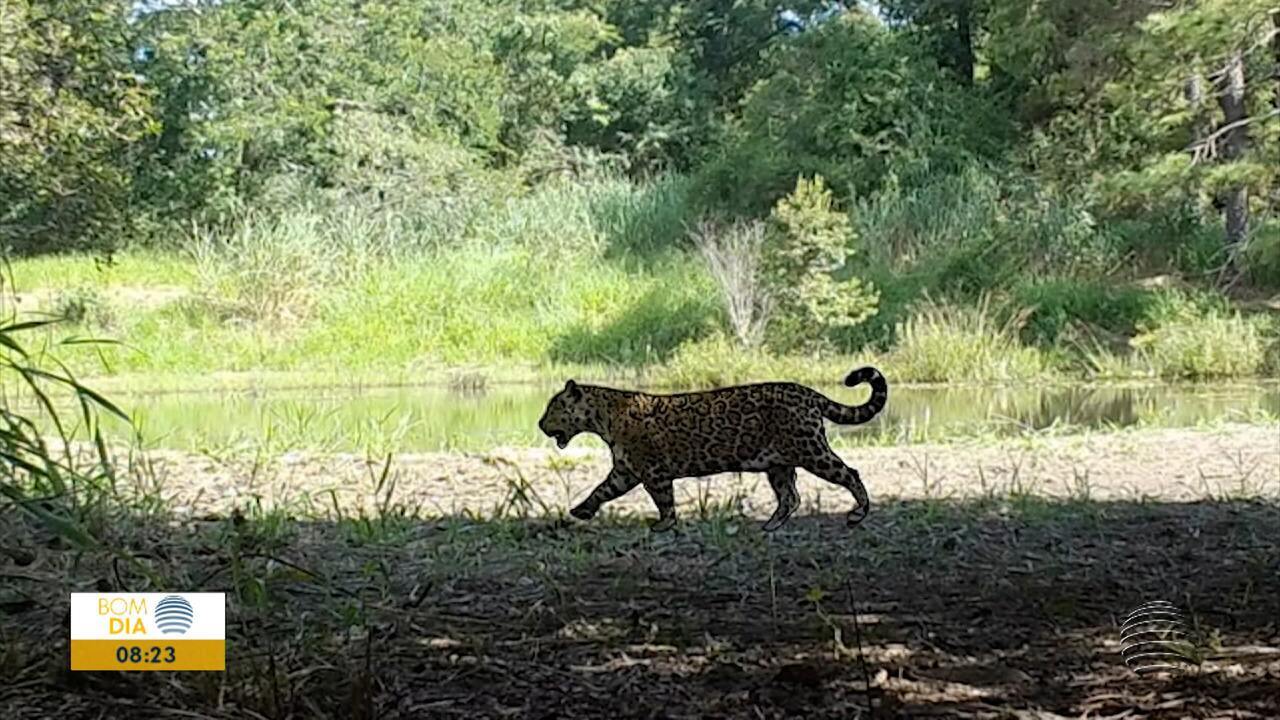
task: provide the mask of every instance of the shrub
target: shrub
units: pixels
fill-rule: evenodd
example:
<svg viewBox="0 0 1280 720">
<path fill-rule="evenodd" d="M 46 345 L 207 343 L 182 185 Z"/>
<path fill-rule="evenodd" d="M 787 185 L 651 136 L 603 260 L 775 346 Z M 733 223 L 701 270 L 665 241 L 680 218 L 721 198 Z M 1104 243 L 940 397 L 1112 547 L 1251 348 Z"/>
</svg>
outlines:
<svg viewBox="0 0 1280 720">
<path fill-rule="evenodd" d="M 739 344 L 749 348 L 758 346 L 763 339 L 773 305 L 772 299 L 764 286 L 760 265 L 766 230 L 764 224 L 759 222 L 740 222 L 724 227 L 705 220 L 691 235 L 721 291 L 731 328 Z"/>
<path fill-rule="evenodd" d="M 1090 276 L 1114 266 L 1117 256 L 1113 237 L 1100 229 L 1082 198 L 1045 191 L 1023 176 L 976 163 L 912 186 L 893 187 L 857 201 L 849 213 L 865 259 L 863 277 L 874 281 L 879 294 L 877 313 L 865 323 L 838 335 L 842 347 L 891 346 L 896 332 L 926 289 L 937 297 L 969 302 L 986 293 L 1012 291 L 1019 306 L 1037 305 L 1060 290 L 1027 290 L 1025 278 Z M 1048 309 L 1031 317 L 1026 331 L 1028 340 L 1056 336 L 1068 319 Z"/>
<path fill-rule="evenodd" d="M 745 349 L 721 332 L 701 341 L 688 343 L 681 346 L 670 360 L 656 374 L 655 381 L 661 385 L 682 388 L 716 387 L 737 384 L 763 378 L 770 363 L 770 356 L 758 348 Z"/>
<path fill-rule="evenodd" d="M 1043 345 L 1051 345 L 1075 322 L 1081 322 L 1104 329 L 1112 333 L 1132 336 L 1139 325 L 1160 301 L 1153 292 L 1141 288 L 1120 286 L 1102 281 L 1085 281 L 1066 278 L 1052 278 L 1019 285 L 1013 292 L 1014 307 L 1027 308 L 1027 320 L 1022 329 L 1022 336 L 1026 341 Z"/>
<path fill-rule="evenodd" d="M 1138 267 L 1157 272 L 1174 272 L 1191 276 L 1210 276 L 1222 264 L 1225 258 L 1220 226 L 1214 220 L 1208 220 L 1203 210 L 1177 196 L 1168 201 L 1141 212 L 1116 213 L 1105 220 L 1109 235 L 1116 246 L 1116 252 L 1123 256 L 1136 256 Z"/>
<path fill-rule="evenodd" d="M 1265 287 L 1280 288 L 1280 220 L 1271 220 L 1260 224 L 1244 251 L 1244 265 L 1254 282 Z"/>
<path fill-rule="evenodd" d="M 96 287 L 89 285 L 81 285 L 57 293 L 53 300 L 53 315 L 73 324 L 110 325 L 113 318 L 112 308 Z"/>
</svg>

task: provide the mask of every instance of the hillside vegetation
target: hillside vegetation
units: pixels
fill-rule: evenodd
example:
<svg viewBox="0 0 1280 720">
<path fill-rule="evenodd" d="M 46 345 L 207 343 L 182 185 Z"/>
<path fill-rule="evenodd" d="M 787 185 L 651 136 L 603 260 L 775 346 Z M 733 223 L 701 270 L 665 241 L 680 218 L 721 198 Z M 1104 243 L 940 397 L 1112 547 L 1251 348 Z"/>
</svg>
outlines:
<svg viewBox="0 0 1280 720">
<path fill-rule="evenodd" d="M 4 7 L 0 86 L 0 244 L 8 250 L 19 308 L 57 311 L 74 322 L 73 334 L 107 334 L 125 344 L 72 357 L 72 366 L 88 373 L 329 372 L 410 373 L 424 367 L 589 367 L 631 371 L 677 385 L 777 374 L 804 376 L 876 355 L 900 381 L 1013 380 L 1051 376 L 1200 378 L 1275 374 L 1280 272 L 1280 82 L 1280 16 L 1270 0 L 1150 3 L 902 0 L 857 7 L 795 35 L 778 32 L 771 2 L 692 1 L 381 2 L 250 0 L 153 3 L 140 10 L 124 0 L 15 0 Z"/>
</svg>

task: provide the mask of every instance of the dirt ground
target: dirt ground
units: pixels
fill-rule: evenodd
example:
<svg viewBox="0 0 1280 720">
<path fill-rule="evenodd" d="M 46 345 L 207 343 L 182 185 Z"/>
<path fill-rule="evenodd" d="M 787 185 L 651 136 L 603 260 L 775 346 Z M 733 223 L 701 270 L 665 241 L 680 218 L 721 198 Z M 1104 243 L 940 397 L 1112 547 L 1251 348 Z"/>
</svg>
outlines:
<svg viewBox="0 0 1280 720">
<path fill-rule="evenodd" d="M 604 459 L 595 454 L 513 449 L 484 456 L 425 455 L 397 458 L 379 486 L 377 466 L 362 459 L 291 456 L 258 465 L 158 452 L 147 475 L 151 491 L 180 506 L 179 515 L 140 508 L 96 530 L 105 542 L 127 551 L 166 580 L 161 588 L 106 552 L 69 552 L 43 530 L 11 512 L 0 516 L 0 677 L 0 717 L 595 718 L 1278 718 L 1280 710 L 1280 429 L 1251 427 L 1204 431 L 1154 431 L 971 446 L 879 448 L 844 453 L 865 477 L 875 504 L 865 523 L 850 531 L 842 520 L 849 501 L 807 476 L 800 487 L 810 504 L 780 532 L 765 536 L 755 524 L 771 509 L 767 486 L 727 477 L 685 482 L 682 522 L 674 533 L 651 535 L 644 522 L 651 512 L 642 492 L 621 502 L 618 513 L 586 523 L 565 522 L 559 512 L 603 475 Z M 98 589 L 219 591 L 228 593 L 227 673 L 67 673 L 67 592 Z M 1136 605 L 1160 598 L 1182 606 L 1204 662 L 1184 672 L 1154 679 L 1134 676 L 1119 655 L 1119 620 Z"/>
<path fill-rule="evenodd" d="M 840 452 L 848 464 L 859 470 L 875 504 L 878 498 L 919 499 L 959 499 L 1022 494 L 1075 499 L 1181 501 L 1259 495 L 1280 497 L 1280 427 L 1228 426 L 1211 430 L 1168 429 L 954 444 L 871 447 Z M 502 447 L 486 453 L 397 454 L 384 477 L 385 458 L 296 453 L 260 460 L 222 460 L 184 453 L 156 451 L 150 457 L 148 492 L 156 489 L 179 514 L 221 514 L 249 501 L 299 511 L 329 508 L 336 499 L 344 508 L 372 510 L 392 502 L 438 515 L 493 514 L 496 508 L 560 515 L 606 477 L 610 461 L 606 450 Z M 696 514 L 699 508 L 729 504 L 748 517 L 764 519 L 773 511 L 774 498 L 762 474 L 677 480 L 676 489 L 682 515 Z M 801 471 L 799 484 L 806 512 L 819 514 L 852 507 L 849 493 Z M 639 488 L 608 506 L 614 512 L 648 514 L 654 512 L 646 494 Z"/>
</svg>

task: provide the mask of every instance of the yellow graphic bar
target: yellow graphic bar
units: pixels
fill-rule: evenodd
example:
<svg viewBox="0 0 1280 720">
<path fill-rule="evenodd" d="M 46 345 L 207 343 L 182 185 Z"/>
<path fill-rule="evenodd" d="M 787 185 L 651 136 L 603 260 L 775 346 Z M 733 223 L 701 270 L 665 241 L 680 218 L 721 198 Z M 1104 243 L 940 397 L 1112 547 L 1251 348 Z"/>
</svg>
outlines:
<svg viewBox="0 0 1280 720">
<path fill-rule="evenodd" d="M 225 640 L 161 640 L 139 641 L 111 640 L 71 640 L 71 671 L 100 671 L 119 670 L 142 671 L 225 671 Z"/>
</svg>

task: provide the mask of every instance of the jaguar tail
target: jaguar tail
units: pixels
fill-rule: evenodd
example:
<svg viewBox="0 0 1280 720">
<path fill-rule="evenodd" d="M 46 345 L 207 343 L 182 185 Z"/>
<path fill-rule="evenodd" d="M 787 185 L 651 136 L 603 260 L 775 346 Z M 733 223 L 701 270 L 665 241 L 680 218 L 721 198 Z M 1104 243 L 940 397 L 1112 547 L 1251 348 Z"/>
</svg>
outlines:
<svg viewBox="0 0 1280 720">
<path fill-rule="evenodd" d="M 855 406 L 847 405 L 828 399 L 828 403 L 823 413 L 826 418 L 836 423 L 850 425 L 867 423 L 882 411 L 888 401 L 888 383 L 877 368 L 866 366 L 853 371 L 844 380 L 845 385 L 851 387 L 870 382 L 872 394 L 866 402 Z"/>
</svg>

